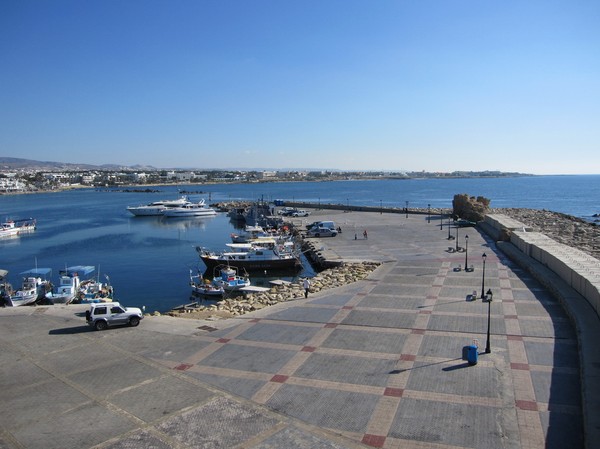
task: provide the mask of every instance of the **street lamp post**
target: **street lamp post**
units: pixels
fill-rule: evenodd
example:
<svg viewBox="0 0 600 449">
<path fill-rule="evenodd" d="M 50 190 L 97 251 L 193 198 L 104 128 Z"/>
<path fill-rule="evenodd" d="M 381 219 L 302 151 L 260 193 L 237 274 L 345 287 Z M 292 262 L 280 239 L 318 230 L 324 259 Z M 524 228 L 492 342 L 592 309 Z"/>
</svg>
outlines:
<svg viewBox="0 0 600 449">
<path fill-rule="evenodd" d="M 431 214 L 430 210 L 431 206 L 432 205 L 428 204 L 428 223 L 430 223 Z"/>
<path fill-rule="evenodd" d="M 468 271 L 468 250 L 468 239 L 469 239 L 468 235 L 465 235 L 465 271 Z"/>
<path fill-rule="evenodd" d="M 448 240 L 452 239 L 451 238 L 451 226 L 450 217 L 448 217 L 448 224 L 447 222 L 448 230 Z"/>
<path fill-rule="evenodd" d="M 408 207 L 409 201 L 405 201 L 406 205 L 405 212 L 406 212 L 406 216 L 404 217 L 408 218 Z"/>
<path fill-rule="evenodd" d="M 483 263 L 482 276 L 482 283 L 481 298 L 483 299 L 485 296 L 484 283 L 485 285 L 485 267 L 487 255 L 484 253 L 483 252 L 482 259 Z"/>
<path fill-rule="evenodd" d="M 380 198 L 380 214 L 382 214 L 382 201 Z"/>
<path fill-rule="evenodd" d="M 456 235 L 455 250 L 458 251 L 459 251 L 459 228 L 460 227 L 456 226 Z"/>
<path fill-rule="evenodd" d="M 441 208 L 440 209 L 440 230 L 443 230 L 443 212 Z"/>
<path fill-rule="evenodd" d="M 486 300 L 488 304 L 487 330 L 487 335 L 485 353 L 487 354 L 491 353 L 490 340 L 490 325 L 491 317 L 490 319 L 491 311 L 491 304 L 493 296 L 491 289 L 488 289 L 487 294 Z"/>
</svg>

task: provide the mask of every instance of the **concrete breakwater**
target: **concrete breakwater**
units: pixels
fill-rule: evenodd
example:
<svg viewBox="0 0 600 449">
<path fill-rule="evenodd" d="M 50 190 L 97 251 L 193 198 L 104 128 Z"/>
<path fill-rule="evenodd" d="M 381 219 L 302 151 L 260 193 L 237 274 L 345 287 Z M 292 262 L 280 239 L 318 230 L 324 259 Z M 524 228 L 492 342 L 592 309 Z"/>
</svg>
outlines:
<svg viewBox="0 0 600 449">
<path fill-rule="evenodd" d="M 283 302 L 304 298 L 304 290 L 301 280 L 290 283 L 283 283 L 279 285 L 273 285 L 268 291 L 248 294 L 241 297 L 224 299 L 208 306 L 200 305 L 180 308 L 167 313 L 173 316 L 188 316 L 196 319 L 198 314 L 209 317 L 214 313 L 220 312 L 218 317 L 237 316 Z M 366 277 L 381 264 L 374 262 L 366 262 L 364 263 L 345 263 L 321 272 L 311 279 L 310 293 L 315 293 L 325 290 L 350 284 L 366 278 Z"/>
</svg>

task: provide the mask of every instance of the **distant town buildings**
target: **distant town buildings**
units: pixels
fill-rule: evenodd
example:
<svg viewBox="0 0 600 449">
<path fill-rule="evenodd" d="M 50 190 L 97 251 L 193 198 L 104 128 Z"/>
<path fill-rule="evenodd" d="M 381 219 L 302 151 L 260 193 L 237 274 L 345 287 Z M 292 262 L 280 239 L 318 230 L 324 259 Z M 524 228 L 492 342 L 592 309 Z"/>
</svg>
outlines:
<svg viewBox="0 0 600 449">
<path fill-rule="evenodd" d="M 0 193 L 19 193 L 54 190 L 79 187 L 119 187 L 140 185 L 196 184 L 219 183 L 305 181 L 329 181 L 355 179 L 399 179 L 422 178 L 489 177 L 512 176 L 525 176 L 518 173 L 505 173 L 497 171 L 440 173 L 420 172 L 385 172 L 324 170 L 320 171 L 275 171 L 209 170 L 205 171 L 173 170 L 121 170 L 117 171 L 105 170 L 41 170 L 37 167 L 6 170 L 0 169 Z"/>
</svg>

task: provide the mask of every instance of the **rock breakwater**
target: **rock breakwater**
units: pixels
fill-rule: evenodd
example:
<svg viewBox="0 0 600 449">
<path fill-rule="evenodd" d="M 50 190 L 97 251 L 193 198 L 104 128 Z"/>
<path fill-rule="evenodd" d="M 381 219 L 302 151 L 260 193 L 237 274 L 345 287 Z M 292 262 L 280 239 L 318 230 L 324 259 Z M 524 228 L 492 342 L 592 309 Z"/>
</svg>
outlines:
<svg viewBox="0 0 600 449">
<path fill-rule="evenodd" d="M 186 307 L 168 312 L 170 316 L 203 319 L 217 319 L 238 316 L 283 302 L 304 298 L 304 291 L 301 280 L 295 282 L 272 286 L 269 291 L 249 294 L 240 297 L 224 299 L 216 303 L 206 306 L 199 304 L 195 307 Z M 350 284 L 365 278 L 381 264 L 374 262 L 365 262 L 363 263 L 345 263 L 339 266 L 324 270 L 311 279 L 310 293 L 313 294 L 325 290 Z"/>
</svg>

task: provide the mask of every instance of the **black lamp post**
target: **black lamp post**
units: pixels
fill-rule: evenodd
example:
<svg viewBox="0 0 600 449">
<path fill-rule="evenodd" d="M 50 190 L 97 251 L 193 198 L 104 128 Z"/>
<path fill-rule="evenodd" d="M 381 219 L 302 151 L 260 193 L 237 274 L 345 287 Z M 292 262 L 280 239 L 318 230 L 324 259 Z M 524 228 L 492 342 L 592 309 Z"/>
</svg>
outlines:
<svg viewBox="0 0 600 449">
<path fill-rule="evenodd" d="M 451 238 L 451 226 L 450 217 L 448 217 L 448 224 L 447 222 L 448 230 L 448 240 L 452 239 Z"/>
<path fill-rule="evenodd" d="M 482 283 L 481 298 L 483 299 L 485 296 L 484 284 L 485 282 L 485 267 L 487 255 L 484 253 L 483 252 L 482 258 L 483 262 L 482 277 Z"/>
<path fill-rule="evenodd" d="M 459 249 L 459 228 L 460 227 L 456 226 L 456 235 L 455 250 L 458 251 Z"/>
<path fill-rule="evenodd" d="M 409 201 L 405 201 L 406 205 L 405 211 L 406 213 L 406 218 L 408 218 L 408 207 Z"/>
<path fill-rule="evenodd" d="M 465 271 L 468 271 L 468 250 L 468 239 L 469 239 L 468 235 L 465 235 Z"/>
<path fill-rule="evenodd" d="M 443 230 L 443 212 L 441 208 L 440 209 L 440 230 Z"/>
<path fill-rule="evenodd" d="M 430 214 L 430 209 L 431 205 L 429 203 L 428 205 L 428 223 L 430 223 L 431 213 Z"/>
<path fill-rule="evenodd" d="M 488 304 L 488 308 L 487 329 L 487 335 L 485 353 L 487 354 L 491 353 L 490 340 L 490 324 L 491 304 L 493 296 L 491 289 L 488 289 L 487 294 L 486 300 Z"/>
<path fill-rule="evenodd" d="M 382 201 L 380 198 L 380 214 L 382 214 Z"/>
</svg>

